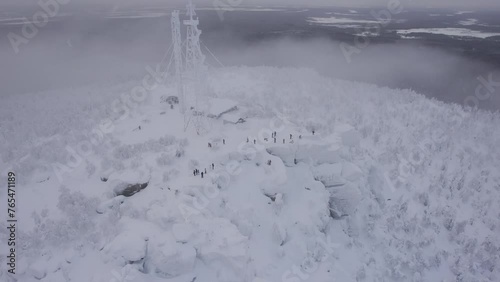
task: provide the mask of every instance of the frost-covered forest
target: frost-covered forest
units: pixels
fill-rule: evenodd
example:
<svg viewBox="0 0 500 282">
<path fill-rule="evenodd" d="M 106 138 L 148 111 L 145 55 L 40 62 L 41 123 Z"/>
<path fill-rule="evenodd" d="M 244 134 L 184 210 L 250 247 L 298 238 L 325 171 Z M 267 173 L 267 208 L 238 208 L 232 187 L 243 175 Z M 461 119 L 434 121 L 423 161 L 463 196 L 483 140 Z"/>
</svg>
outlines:
<svg viewBox="0 0 500 282">
<path fill-rule="evenodd" d="M 500 278 L 500 207 L 500 115 L 432 100 L 408 90 L 396 90 L 362 83 L 324 78 L 311 69 L 260 67 L 229 67 L 210 70 L 199 103 L 205 114 L 235 104 L 238 109 L 218 118 L 195 117 L 188 121 L 176 106 L 165 103 L 165 98 L 176 93 L 175 84 L 168 82 L 139 97 L 129 94 L 142 81 L 131 81 L 122 85 L 91 86 L 4 97 L 0 113 L 0 147 L 2 168 L 9 165 L 18 176 L 19 237 L 17 281 L 195 281 L 199 282 L 228 281 L 496 281 Z M 8 231 L 3 221 L 0 225 L 0 241 L 8 240 Z M 2 268 L 0 281 L 16 281 Z M 204 172 L 204 178 L 192 173 L 196 168 Z M 3 248 L 0 263 L 6 264 Z M 132 192 L 131 184 L 141 188 Z"/>
</svg>

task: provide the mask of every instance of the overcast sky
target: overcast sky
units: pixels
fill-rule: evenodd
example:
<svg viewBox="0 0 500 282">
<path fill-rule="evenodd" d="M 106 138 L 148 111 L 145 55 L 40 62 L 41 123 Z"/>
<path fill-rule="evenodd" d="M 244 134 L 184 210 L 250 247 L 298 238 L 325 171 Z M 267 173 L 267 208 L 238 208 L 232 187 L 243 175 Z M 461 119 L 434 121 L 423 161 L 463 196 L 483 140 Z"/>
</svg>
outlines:
<svg viewBox="0 0 500 282">
<path fill-rule="evenodd" d="M 397 0 L 192 0 L 200 6 L 213 6 L 215 1 L 219 1 L 223 3 L 233 3 L 243 5 L 284 6 L 282 5 L 319 6 L 344 6 L 361 7 L 386 6 L 391 1 L 399 1 Z M 398 0 L 406 7 L 417 7 L 442 8 L 444 7 L 453 8 L 482 9 L 487 8 L 493 8 L 500 9 L 500 0 Z M 125 5 L 130 4 L 145 5 L 151 3 L 163 3 L 175 5 L 188 1 L 178 0 L 63 0 L 70 1 L 71 4 L 88 5 L 106 4 L 117 5 Z M 50 0 L 0 0 L 0 8 L 2 4 L 21 5 L 29 5 L 34 6 L 40 1 L 52 1 Z"/>
</svg>

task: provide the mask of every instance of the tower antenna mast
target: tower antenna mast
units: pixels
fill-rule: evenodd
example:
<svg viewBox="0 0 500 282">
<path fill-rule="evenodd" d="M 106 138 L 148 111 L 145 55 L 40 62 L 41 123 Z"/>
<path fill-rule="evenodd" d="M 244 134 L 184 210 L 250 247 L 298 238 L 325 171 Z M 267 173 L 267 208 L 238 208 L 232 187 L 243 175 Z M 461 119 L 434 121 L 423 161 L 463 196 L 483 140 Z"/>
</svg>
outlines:
<svg viewBox="0 0 500 282">
<path fill-rule="evenodd" d="M 172 12 L 171 22 L 172 30 L 172 37 L 174 49 L 173 48 L 174 55 L 175 77 L 179 99 L 180 99 L 181 113 L 184 113 L 186 108 L 186 104 L 184 92 L 184 88 L 182 76 L 183 69 L 182 54 L 182 44 L 180 24 L 179 10 Z"/>
<path fill-rule="evenodd" d="M 186 72 L 194 72 L 195 76 L 199 74 L 200 69 L 204 62 L 205 58 L 201 51 L 200 42 L 200 36 L 202 32 L 198 27 L 199 23 L 199 19 L 196 15 L 195 8 L 191 0 L 188 1 L 187 8 L 187 15 L 189 18 L 188 20 L 184 20 L 184 23 L 187 27 L 186 52 Z"/>
</svg>

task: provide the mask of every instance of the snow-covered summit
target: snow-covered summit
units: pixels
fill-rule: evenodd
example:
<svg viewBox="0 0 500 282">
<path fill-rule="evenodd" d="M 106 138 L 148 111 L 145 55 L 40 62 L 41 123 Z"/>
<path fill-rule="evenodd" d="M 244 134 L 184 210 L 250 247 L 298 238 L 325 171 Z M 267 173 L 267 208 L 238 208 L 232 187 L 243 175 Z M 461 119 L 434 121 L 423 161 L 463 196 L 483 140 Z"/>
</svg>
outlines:
<svg viewBox="0 0 500 282">
<path fill-rule="evenodd" d="M 232 123 L 204 116 L 189 117 L 161 102 L 161 97 L 175 96 L 175 86 L 168 83 L 149 92 L 144 99 L 123 102 L 121 94 L 137 85 L 121 85 L 108 89 L 75 89 L 63 92 L 44 92 L 31 96 L 7 97 L 0 115 L 0 147 L 2 166 L 9 164 L 19 177 L 20 240 L 18 281 L 232 281 L 497 281 L 500 276 L 499 261 L 500 186 L 499 115 L 485 112 L 465 111 L 458 106 L 441 103 L 406 90 L 393 90 L 360 83 L 327 79 L 310 70 L 241 67 L 212 70 L 207 78 L 211 97 L 225 106 L 215 112 L 235 107 L 246 122 Z M 146 187 L 130 195 L 117 195 L 117 188 L 147 183 Z M 15 281 L 2 269 L 0 280 Z M 1 227 L 0 238 L 7 239 L 6 228 Z M 32 112 L 32 116 L 18 115 L 22 110 Z"/>
</svg>

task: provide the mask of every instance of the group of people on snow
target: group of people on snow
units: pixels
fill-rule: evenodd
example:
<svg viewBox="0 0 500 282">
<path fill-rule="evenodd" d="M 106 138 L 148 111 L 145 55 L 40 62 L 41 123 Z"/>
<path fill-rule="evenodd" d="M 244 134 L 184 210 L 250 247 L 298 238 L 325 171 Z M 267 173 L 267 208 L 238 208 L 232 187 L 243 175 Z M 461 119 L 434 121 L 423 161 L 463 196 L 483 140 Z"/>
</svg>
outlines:
<svg viewBox="0 0 500 282">
<path fill-rule="evenodd" d="M 194 169 L 193 172 L 193 176 L 201 175 L 201 178 L 205 178 L 203 177 L 207 175 L 207 170 L 205 167 L 203 171 L 201 171 L 198 169 Z M 212 171 L 213 170 L 215 169 L 215 165 L 213 162 L 210 167 L 211 167 Z"/>
<path fill-rule="evenodd" d="M 201 171 L 198 169 L 194 169 L 193 172 L 193 176 L 201 175 L 201 178 L 205 178 L 203 177 L 207 174 L 207 170 L 205 167 L 204 171 L 199 172 Z M 276 143 L 277 139 L 277 133 L 275 130 L 270 137 L 274 139 L 274 143 Z M 290 143 L 293 143 L 293 134 L 289 134 Z M 211 169 L 213 170 L 215 169 L 215 165 L 213 162 L 211 165 Z M 268 163 L 266 164 L 270 166 L 272 163 L 271 159 L 266 162 Z M 208 142 L 208 147 L 212 149 L 212 143 Z M 246 142 L 249 143 L 250 141 L 249 137 L 247 137 Z M 225 139 L 222 139 L 224 146 L 226 143 Z M 294 163 L 296 164 L 298 163 L 297 159 L 294 159 Z M 302 140 L 302 135 L 299 135 L 298 138 Z M 315 135 L 315 130 L 312 130 L 312 134 Z M 268 137 L 263 139 L 267 142 L 268 141 Z M 256 144 L 256 139 L 253 139 L 253 143 Z M 283 142 L 284 145 L 286 141 L 284 137 Z"/>
<path fill-rule="evenodd" d="M 210 148 L 214 147 L 212 145 L 212 143 L 208 142 L 208 147 Z M 223 143 L 224 146 L 226 143 L 225 139 L 222 139 Z"/>
<path fill-rule="evenodd" d="M 272 132 L 271 138 L 273 138 L 274 143 L 277 143 L 277 132 L 275 131 L 276 132 Z M 293 136 L 291 133 L 289 136 L 290 141 L 291 139 L 290 143 L 293 143 Z M 268 138 L 264 138 L 264 141 L 267 142 L 270 140 Z M 250 140 L 247 136 L 246 142 L 249 143 L 250 141 Z M 286 140 L 284 137 L 283 139 L 283 144 L 287 143 L 286 142 Z M 256 139 L 253 139 L 253 143 L 256 144 Z M 299 139 L 302 139 L 302 135 L 299 135 Z M 313 136 L 315 131 L 313 129 Z"/>
</svg>

